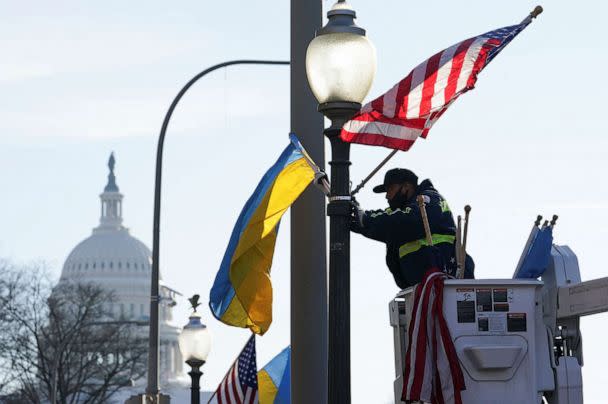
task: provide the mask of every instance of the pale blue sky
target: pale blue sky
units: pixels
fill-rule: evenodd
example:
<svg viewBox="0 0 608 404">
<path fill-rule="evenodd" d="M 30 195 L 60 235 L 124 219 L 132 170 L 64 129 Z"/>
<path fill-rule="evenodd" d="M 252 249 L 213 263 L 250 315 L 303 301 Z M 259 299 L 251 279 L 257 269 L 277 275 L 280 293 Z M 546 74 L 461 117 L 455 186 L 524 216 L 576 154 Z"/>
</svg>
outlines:
<svg viewBox="0 0 608 404">
<path fill-rule="evenodd" d="M 98 223 L 99 197 L 106 180 L 108 154 L 115 150 L 117 182 L 125 196 L 124 216 L 131 233 L 151 245 L 153 179 L 156 139 L 166 108 L 182 85 L 200 70 L 222 61 L 241 58 L 287 59 L 289 55 L 289 1 L 260 2 L 134 1 L 79 2 L 75 1 L 31 2 L 0 1 L 0 190 L 0 255 L 21 262 L 46 259 L 57 276 L 68 253 Z M 480 76 L 476 90 L 463 96 L 410 152 L 398 154 L 388 166 L 407 166 L 423 177 L 430 177 L 455 211 L 472 204 L 469 249 L 477 261 L 477 277 L 510 277 L 536 213 L 561 215 L 554 234 L 557 243 L 569 245 L 578 255 L 583 280 L 607 276 L 603 248 L 608 231 L 605 150 L 608 144 L 602 97 L 608 90 L 604 74 L 608 49 L 602 40 L 607 4 L 597 1 L 583 8 L 567 1 L 554 1 L 543 5 L 546 11 L 499 55 Z M 289 128 L 289 72 L 287 67 L 234 67 L 206 77 L 184 98 L 171 122 L 165 152 L 161 252 L 161 268 L 165 280 L 187 296 L 197 293 L 207 296 L 238 212 L 266 169 L 286 145 Z M 520 21 L 537 3 L 530 1 L 409 2 L 351 0 L 378 52 L 378 72 L 369 98 L 384 92 L 426 57 L 465 38 Z M 387 303 L 397 290 L 384 264 L 384 246 L 355 235 L 352 239 L 352 379 L 354 403 L 376 402 L 380 391 L 390 402 L 394 369 Z M 275 321 L 269 332 L 258 341 L 259 367 L 289 343 L 289 220 L 286 214 L 279 237 L 273 269 L 275 292 Z M 598 402 L 608 380 L 603 359 L 608 356 L 601 327 L 607 315 L 582 320 L 585 343 L 584 385 L 587 402 Z M 215 341 L 203 378 L 203 388 L 214 389 L 247 337 L 246 331 L 221 325 L 205 313 Z M 352 146 L 352 179 L 355 184 L 389 152 L 384 149 Z M 383 207 L 384 200 L 366 188 L 358 198 L 365 207 Z M 186 322 L 186 302 L 177 309 L 178 323 Z"/>
</svg>

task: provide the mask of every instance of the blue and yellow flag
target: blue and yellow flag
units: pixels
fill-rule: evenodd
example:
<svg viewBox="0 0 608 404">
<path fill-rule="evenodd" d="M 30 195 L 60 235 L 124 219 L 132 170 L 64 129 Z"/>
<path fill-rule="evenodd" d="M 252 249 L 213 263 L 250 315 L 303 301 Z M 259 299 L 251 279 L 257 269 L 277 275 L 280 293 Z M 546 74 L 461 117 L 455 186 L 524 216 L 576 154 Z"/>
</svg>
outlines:
<svg viewBox="0 0 608 404">
<path fill-rule="evenodd" d="M 310 184 L 319 170 L 303 149 L 296 136 L 290 133 L 290 143 L 273 166 L 268 170 L 245 205 L 235 225 L 220 267 L 210 293 L 210 308 L 215 317 L 226 324 L 243 328 L 248 327 L 255 333 L 262 335 L 268 330 L 272 320 L 272 287 L 270 277 L 270 272 L 279 223 L 282 216 L 289 207 Z"/>
<path fill-rule="evenodd" d="M 258 392 L 260 404 L 290 404 L 290 363 L 291 351 L 289 346 L 276 356 L 265 366 L 258 373 Z"/>
</svg>

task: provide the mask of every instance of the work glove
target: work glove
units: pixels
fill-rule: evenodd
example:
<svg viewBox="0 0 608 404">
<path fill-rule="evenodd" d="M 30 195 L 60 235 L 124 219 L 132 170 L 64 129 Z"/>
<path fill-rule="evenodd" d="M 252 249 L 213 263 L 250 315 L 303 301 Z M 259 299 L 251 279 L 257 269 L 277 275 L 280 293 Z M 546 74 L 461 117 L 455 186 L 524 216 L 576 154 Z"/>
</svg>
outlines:
<svg viewBox="0 0 608 404">
<path fill-rule="evenodd" d="M 354 221 L 361 227 L 363 227 L 363 221 L 364 211 L 361 209 L 359 204 L 357 200 L 353 197 L 352 196 L 351 203 L 351 216 L 353 220 Z"/>
</svg>

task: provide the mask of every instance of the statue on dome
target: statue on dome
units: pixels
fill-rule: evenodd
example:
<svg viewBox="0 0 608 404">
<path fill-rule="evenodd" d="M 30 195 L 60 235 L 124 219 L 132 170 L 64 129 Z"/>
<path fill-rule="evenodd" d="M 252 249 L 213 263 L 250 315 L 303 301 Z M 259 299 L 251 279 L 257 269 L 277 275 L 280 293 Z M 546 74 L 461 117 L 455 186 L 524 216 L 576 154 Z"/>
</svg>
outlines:
<svg viewBox="0 0 608 404">
<path fill-rule="evenodd" d="M 110 172 L 108 175 L 108 183 L 105 188 L 103 192 L 118 192 L 118 187 L 116 183 L 116 179 L 114 174 L 115 160 L 114 153 L 112 152 L 108 161 L 108 166 L 110 170 Z"/>
<path fill-rule="evenodd" d="M 112 151 L 108 162 L 108 166 L 109 168 L 111 173 L 115 172 L 114 171 L 115 161 L 114 154 Z"/>
</svg>

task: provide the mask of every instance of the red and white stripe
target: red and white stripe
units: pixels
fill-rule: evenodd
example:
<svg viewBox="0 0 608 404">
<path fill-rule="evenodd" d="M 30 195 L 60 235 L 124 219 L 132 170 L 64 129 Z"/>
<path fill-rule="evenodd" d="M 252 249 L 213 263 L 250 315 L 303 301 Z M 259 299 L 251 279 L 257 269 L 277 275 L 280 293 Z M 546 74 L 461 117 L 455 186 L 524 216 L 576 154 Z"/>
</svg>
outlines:
<svg viewBox="0 0 608 404">
<path fill-rule="evenodd" d="M 214 394 L 208 402 L 208 404 L 258 404 L 258 393 L 257 389 L 246 387 L 244 392 L 239 381 L 238 372 L 238 358 L 232 366 L 218 387 Z"/>
<path fill-rule="evenodd" d="M 343 126 L 341 137 L 345 142 L 382 146 L 407 151 L 414 143 L 418 137 L 425 137 L 432 126 L 458 96 L 473 88 L 478 74 L 484 66 L 487 54 L 492 47 L 490 37 L 479 36 L 461 42 L 436 54 L 416 67 L 408 75 L 385 94 L 365 105 L 357 115 Z"/>
<path fill-rule="evenodd" d="M 416 287 L 413 310 L 408 334 L 409 338 L 405 361 L 405 369 L 402 400 L 406 401 L 411 400 L 429 402 L 440 404 L 462 404 L 460 391 L 465 389 L 464 379 L 443 311 L 443 282 L 448 276 L 437 269 L 431 269 L 426 273 L 422 282 Z"/>
</svg>

